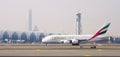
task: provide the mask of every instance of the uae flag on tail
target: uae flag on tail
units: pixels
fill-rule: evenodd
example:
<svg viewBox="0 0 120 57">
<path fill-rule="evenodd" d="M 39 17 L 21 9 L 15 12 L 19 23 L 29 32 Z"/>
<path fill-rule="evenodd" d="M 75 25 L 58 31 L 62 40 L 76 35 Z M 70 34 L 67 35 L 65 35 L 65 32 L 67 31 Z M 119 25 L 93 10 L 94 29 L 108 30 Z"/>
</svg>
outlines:
<svg viewBox="0 0 120 57">
<path fill-rule="evenodd" d="M 104 26 L 94 34 L 92 38 L 88 39 L 90 40 L 98 36 L 106 33 L 108 29 L 108 28 L 110 25 L 110 23 L 108 23 Z"/>
</svg>

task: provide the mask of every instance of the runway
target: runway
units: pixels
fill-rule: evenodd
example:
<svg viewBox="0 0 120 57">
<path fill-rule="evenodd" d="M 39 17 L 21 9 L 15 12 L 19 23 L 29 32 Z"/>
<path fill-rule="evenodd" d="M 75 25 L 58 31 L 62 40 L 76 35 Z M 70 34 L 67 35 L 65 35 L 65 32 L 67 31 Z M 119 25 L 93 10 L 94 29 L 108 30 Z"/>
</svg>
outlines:
<svg viewBox="0 0 120 57">
<path fill-rule="evenodd" d="M 17 45 L 13 44 L 15 45 L 0 45 L 0 56 L 120 56 L 120 45 L 110 44 L 112 45 L 99 45 L 98 44 L 97 49 L 91 49 L 90 46 L 92 45 L 81 45 L 84 47 L 80 48 L 80 46 L 62 45 L 64 44 L 60 45 L 62 44 L 59 45 L 59 44 L 44 46 L 46 45 L 39 45 L 41 44 L 35 45 L 37 44 L 33 45 Z"/>
</svg>

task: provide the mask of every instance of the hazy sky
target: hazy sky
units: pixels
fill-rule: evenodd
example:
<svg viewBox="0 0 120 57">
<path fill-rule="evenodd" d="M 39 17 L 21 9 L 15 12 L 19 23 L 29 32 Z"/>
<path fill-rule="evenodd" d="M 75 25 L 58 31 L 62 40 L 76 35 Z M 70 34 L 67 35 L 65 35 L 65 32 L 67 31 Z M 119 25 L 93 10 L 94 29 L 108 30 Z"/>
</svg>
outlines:
<svg viewBox="0 0 120 57">
<path fill-rule="evenodd" d="M 0 0 L 0 30 L 7 30 L 24 31 L 28 31 L 28 16 L 29 10 L 31 7 L 33 15 L 32 17 L 33 21 L 33 28 L 34 28 L 36 24 L 39 28 L 39 31 L 42 32 L 46 32 L 61 33 L 74 34 L 76 33 L 75 28 L 76 30 L 76 22 L 75 24 L 76 18 L 76 14 L 78 10 L 82 15 L 82 33 L 85 34 L 93 34 L 106 22 L 111 22 L 111 25 L 107 34 L 111 34 L 115 35 L 120 33 L 120 0 Z"/>
</svg>

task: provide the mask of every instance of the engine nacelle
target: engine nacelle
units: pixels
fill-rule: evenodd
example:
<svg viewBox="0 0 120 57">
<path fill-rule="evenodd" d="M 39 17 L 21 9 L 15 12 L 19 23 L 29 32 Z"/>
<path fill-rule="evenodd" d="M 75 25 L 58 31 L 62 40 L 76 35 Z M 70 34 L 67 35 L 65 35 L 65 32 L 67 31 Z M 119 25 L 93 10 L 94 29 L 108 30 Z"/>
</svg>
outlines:
<svg viewBox="0 0 120 57">
<path fill-rule="evenodd" d="M 68 40 L 61 40 L 61 43 L 66 44 L 70 44 L 70 41 Z"/>
<path fill-rule="evenodd" d="M 78 44 L 80 42 L 78 40 L 74 39 L 72 39 L 72 44 Z"/>
</svg>

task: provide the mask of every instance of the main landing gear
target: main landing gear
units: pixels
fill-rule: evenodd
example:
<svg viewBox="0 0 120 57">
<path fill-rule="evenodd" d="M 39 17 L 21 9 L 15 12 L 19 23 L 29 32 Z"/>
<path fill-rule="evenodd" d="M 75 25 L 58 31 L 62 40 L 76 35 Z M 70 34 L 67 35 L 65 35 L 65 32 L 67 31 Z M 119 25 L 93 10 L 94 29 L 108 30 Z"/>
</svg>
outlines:
<svg viewBox="0 0 120 57">
<path fill-rule="evenodd" d="M 96 46 L 95 46 L 90 47 L 96 49 Z"/>
<path fill-rule="evenodd" d="M 78 43 L 76 44 L 71 44 L 74 46 L 80 46 L 80 48 L 83 48 L 83 46 Z"/>
<path fill-rule="evenodd" d="M 77 43 L 75 44 L 71 44 L 74 46 L 79 46 L 81 44 Z"/>
</svg>

